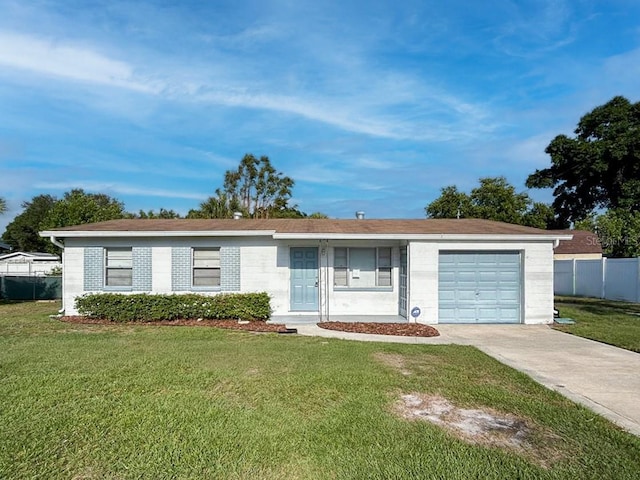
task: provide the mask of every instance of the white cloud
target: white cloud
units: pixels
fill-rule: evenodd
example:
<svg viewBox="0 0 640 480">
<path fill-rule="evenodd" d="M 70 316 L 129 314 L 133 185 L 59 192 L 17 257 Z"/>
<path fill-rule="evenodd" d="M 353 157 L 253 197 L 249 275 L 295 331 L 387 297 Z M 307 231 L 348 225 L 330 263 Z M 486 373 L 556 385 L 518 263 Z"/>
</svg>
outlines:
<svg viewBox="0 0 640 480">
<path fill-rule="evenodd" d="M 305 89 L 282 93 L 282 77 L 276 75 L 273 79 L 263 79 L 256 84 L 253 70 L 261 66 L 258 60 L 249 58 L 246 62 L 248 66 L 238 64 L 237 59 L 223 59 L 222 64 L 186 65 L 182 59 L 162 59 L 153 53 L 138 65 L 108 56 L 92 48 L 54 39 L 11 32 L 0 32 L 0 58 L 0 65 L 42 76 L 50 76 L 69 81 L 119 88 L 187 104 L 220 105 L 277 112 L 298 116 L 354 133 L 399 140 L 444 141 L 456 138 L 468 138 L 485 133 L 492 128 L 485 120 L 486 114 L 482 108 L 443 91 L 430 91 L 423 82 L 408 76 L 392 72 L 379 72 L 374 76 L 366 66 L 356 66 L 349 72 L 343 71 L 344 78 L 335 86 L 330 82 L 311 92 Z M 256 35 L 269 33 L 270 29 L 258 30 Z M 110 102 L 102 107 L 112 109 Z"/>
<path fill-rule="evenodd" d="M 172 189 L 153 189 L 130 185 L 108 182 L 95 182 L 79 181 L 77 182 L 41 182 L 33 186 L 37 189 L 52 190 L 68 190 L 81 187 L 88 192 L 114 193 L 137 196 L 145 196 L 202 200 L 206 198 L 209 194 L 189 191 L 180 191 Z"/>
<path fill-rule="evenodd" d="M 141 92 L 152 93 L 157 92 L 158 88 L 135 80 L 133 67 L 125 62 L 115 60 L 87 48 L 63 43 L 50 39 L 46 39 L 10 32 L 0 32 L 0 65 L 30 71 L 38 74 L 54 76 L 71 80 L 124 88 Z"/>
</svg>

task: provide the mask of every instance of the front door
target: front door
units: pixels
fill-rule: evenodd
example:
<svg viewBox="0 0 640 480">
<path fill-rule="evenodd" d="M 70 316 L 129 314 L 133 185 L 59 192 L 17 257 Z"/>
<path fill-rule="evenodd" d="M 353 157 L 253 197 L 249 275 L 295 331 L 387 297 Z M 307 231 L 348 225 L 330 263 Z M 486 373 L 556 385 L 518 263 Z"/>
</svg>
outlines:
<svg viewBox="0 0 640 480">
<path fill-rule="evenodd" d="M 314 247 L 296 247 L 290 249 L 290 267 L 291 289 L 291 311 L 318 311 L 318 249 Z"/>
</svg>

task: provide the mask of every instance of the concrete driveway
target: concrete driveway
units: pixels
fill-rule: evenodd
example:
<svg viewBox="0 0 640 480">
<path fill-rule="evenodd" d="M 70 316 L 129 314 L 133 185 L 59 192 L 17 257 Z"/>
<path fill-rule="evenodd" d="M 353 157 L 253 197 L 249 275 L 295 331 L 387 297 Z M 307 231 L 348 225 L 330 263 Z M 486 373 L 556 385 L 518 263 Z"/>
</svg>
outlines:
<svg viewBox="0 0 640 480">
<path fill-rule="evenodd" d="M 640 354 L 557 331 L 545 325 L 528 326 L 522 325 L 436 325 L 441 335 L 434 338 L 396 337 L 380 335 L 365 335 L 325 330 L 313 325 L 295 325 L 300 334 L 359 340 L 421 344 L 461 344 L 474 346 L 503 363 L 527 374 L 540 383 L 593 410 L 634 434 L 640 436 Z"/>
</svg>

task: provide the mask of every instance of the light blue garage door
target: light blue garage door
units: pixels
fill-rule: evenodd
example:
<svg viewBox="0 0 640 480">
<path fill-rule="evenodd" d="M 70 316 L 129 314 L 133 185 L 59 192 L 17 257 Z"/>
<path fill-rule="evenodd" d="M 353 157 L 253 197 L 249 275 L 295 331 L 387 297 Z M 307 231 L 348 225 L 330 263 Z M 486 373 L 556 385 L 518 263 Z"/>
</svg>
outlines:
<svg viewBox="0 0 640 480">
<path fill-rule="evenodd" d="M 501 252 L 441 252 L 439 256 L 439 323 L 520 323 L 521 313 L 521 261 L 519 252 Z"/>
</svg>

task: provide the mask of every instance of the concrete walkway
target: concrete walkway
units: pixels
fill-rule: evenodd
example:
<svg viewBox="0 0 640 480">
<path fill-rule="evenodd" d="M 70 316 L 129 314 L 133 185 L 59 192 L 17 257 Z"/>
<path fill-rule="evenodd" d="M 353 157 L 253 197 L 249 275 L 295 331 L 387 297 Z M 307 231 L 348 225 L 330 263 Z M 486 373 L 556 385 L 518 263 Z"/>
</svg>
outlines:
<svg viewBox="0 0 640 480">
<path fill-rule="evenodd" d="M 298 330 L 298 334 L 355 340 L 435 345 L 440 344 L 453 344 L 472 345 L 503 363 L 527 374 L 543 385 L 593 410 L 634 434 L 640 436 L 640 354 L 596 342 L 554 330 L 548 326 L 502 325 L 436 325 L 441 335 L 433 338 L 356 334 L 322 329 L 314 325 L 290 325 Z"/>
</svg>

